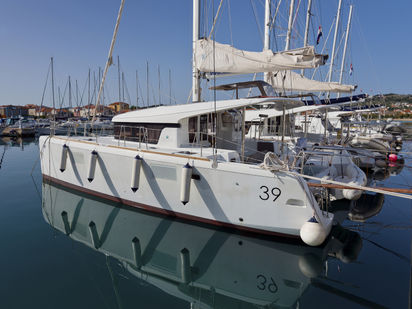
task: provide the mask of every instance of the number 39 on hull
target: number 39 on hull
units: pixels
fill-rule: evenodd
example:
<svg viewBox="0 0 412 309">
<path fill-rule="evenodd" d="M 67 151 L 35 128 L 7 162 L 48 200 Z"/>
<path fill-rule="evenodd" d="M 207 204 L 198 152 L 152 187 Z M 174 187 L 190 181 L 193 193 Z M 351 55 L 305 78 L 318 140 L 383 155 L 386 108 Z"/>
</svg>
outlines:
<svg viewBox="0 0 412 309">
<path fill-rule="evenodd" d="M 224 146 L 224 140 L 228 138 L 228 132 L 236 135 L 236 115 L 232 111 L 260 100 L 253 99 L 227 101 L 214 107 L 210 102 L 160 107 L 123 114 L 114 118 L 115 128 L 115 136 L 89 138 L 76 136 L 70 137 L 40 136 L 41 163 L 42 173 L 44 178 L 87 193 L 151 211 L 201 222 L 264 234 L 300 238 L 309 245 L 318 245 L 322 243 L 330 231 L 333 215 L 322 211 L 302 178 L 279 171 L 267 170 L 258 165 L 242 163 L 236 150 L 231 150 Z M 191 131 L 192 124 L 196 124 L 195 129 L 207 128 L 215 111 L 218 130 L 212 141 L 209 136 L 203 137 L 201 132 Z M 211 142 L 221 146 L 217 149 L 210 146 Z"/>
</svg>

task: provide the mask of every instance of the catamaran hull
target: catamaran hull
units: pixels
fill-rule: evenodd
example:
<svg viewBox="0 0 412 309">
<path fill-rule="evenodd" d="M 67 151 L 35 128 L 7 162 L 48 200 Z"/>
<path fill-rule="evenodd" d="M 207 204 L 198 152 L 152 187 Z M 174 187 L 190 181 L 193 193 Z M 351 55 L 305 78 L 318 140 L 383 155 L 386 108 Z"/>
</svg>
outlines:
<svg viewBox="0 0 412 309">
<path fill-rule="evenodd" d="M 327 234 L 330 230 L 333 215 L 324 216 L 318 207 L 305 183 L 299 178 L 281 172 L 273 173 L 255 166 L 230 162 L 218 163 L 217 167 L 212 167 L 212 161 L 205 158 L 193 157 L 169 153 L 159 153 L 151 149 L 141 150 L 133 148 L 99 144 L 91 140 L 85 140 L 40 136 L 41 167 L 44 179 L 103 198 L 154 212 L 220 226 L 225 226 L 258 233 L 297 238 L 304 223 L 314 215 L 324 227 Z M 181 198 L 183 168 L 188 164 L 193 170 L 188 193 L 189 200 L 184 204 Z M 142 161 L 138 188 L 131 188 L 133 162 L 138 154 Z M 63 145 L 68 146 L 67 157 L 64 168 L 62 168 L 62 157 Z"/>
</svg>

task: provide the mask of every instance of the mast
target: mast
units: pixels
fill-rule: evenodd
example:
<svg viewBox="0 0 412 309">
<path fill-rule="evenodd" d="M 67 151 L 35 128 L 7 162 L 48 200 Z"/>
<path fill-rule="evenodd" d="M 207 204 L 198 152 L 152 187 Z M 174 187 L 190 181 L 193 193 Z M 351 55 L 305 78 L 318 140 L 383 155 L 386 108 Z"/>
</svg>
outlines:
<svg viewBox="0 0 412 309">
<path fill-rule="evenodd" d="M 98 85 L 102 84 L 101 83 L 101 68 L 99 65 L 98 70 Z M 104 105 L 104 94 L 102 97 L 102 105 Z M 102 90 L 103 92 L 103 89 Z"/>
<path fill-rule="evenodd" d="M 97 101 L 96 94 L 97 96 L 96 89 L 97 86 L 96 85 L 97 82 L 96 73 L 97 72 L 93 71 L 93 87 L 94 85 L 93 94 L 93 99 L 95 103 L 95 104 L 96 105 L 97 102 Z M 96 108 L 96 106 L 95 105 L 95 108 Z"/>
<path fill-rule="evenodd" d="M 308 0 L 308 4 L 306 18 L 305 30 L 304 39 L 303 44 L 304 42 L 304 47 L 308 46 L 308 38 L 310 22 L 311 14 L 311 10 L 312 0 Z M 302 69 L 301 72 L 302 75 L 304 75 L 304 69 Z"/>
<path fill-rule="evenodd" d="M 89 67 L 88 76 L 88 118 L 90 118 L 90 106 L 91 102 L 90 99 L 90 82 L 91 74 L 90 69 Z"/>
<path fill-rule="evenodd" d="M 264 31 L 265 29 L 264 36 L 264 46 L 263 50 L 269 50 L 270 48 L 270 10 L 271 0 L 266 0 L 265 3 L 265 10 Z M 269 83 L 270 79 L 270 74 L 269 72 L 265 72 L 264 75 L 264 81 Z"/>
<path fill-rule="evenodd" d="M 295 0 L 291 0 L 290 5 L 289 15 L 288 24 L 288 28 L 287 32 L 286 41 L 285 50 L 289 50 L 290 48 L 290 42 L 292 29 L 293 17 L 294 6 Z"/>
<path fill-rule="evenodd" d="M 351 24 L 352 15 L 353 5 L 350 5 L 348 20 L 346 32 L 345 41 L 342 59 L 340 75 L 339 80 L 339 84 L 341 84 L 342 83 L 343 73 L 345 62 L 347 47 L 347 43 L 348 41 Z M 340 93 L 339 92 L 337 96 L 338 98 L 340 97 Z"/>
<path fill-rule="evenodd" d="M 199 38 L 199 29 L 200 9 L 200 0 L 193 0 L 193 26 L 192 59 L 192 102 L 200 102 L 200 85 L 199 72 L 196 65 L 196 43 Z"/>
<path fill-rule="evenodd" d="M 337 15 L 336 23 L 335 28 L 333 44 L 329 72 L 328 82 L 331 82 L 332 78 L 333 67 L 335 54 L 335 50 L 337 37 L 338 28 L 339 28 L 341 8 L 342 0 L 339 0 Z M 330 92 L 329 91 L 328 98 L 330 94 Z"/>
<path fill-rule="evenodd" d="M 139 100 L 138 102 L 139 98 L 138 85 L 138 72 L 136 69 L 136 108 L 138 108 L 139 104 Z"/>
<path fill-rule="evenodd" d="M 76 78 L 75 82 L 76 92 L 76 106 L 79 107 L 78 95 L 79 91 L 78 86 L 78 82 Z"/>
<path fill-rule="evenodd" d="M 149 69 L 148 60 L 146 63 L 146 67 L 147 71 L 146 69 L 147 85 L 147 106 L 149 106 Z"/>
<path fill-rule="evenodd" d="M 51 71 L 52 91 L 52 95 L 53 113 L 53 123 L 51 133 L 51 135 L 54 135 L 55 129 L 56 114 L 55 105 L 55 99 L 54 82 L 54 64 L 53 57 L 51 57 Z"/>
<path fill-rule="evenodd" d="M 125 102 L 125 81 L 124 72 L 121 73 L 122 79 L 122 102 Z"/>
<path fill-rule="evenodd" d="M 170 106 L 172 102 L 171 97 L 172 93 L 171 89 L 172 85 L 171 76 L 171 69 L 169 69 L 169 104 Z"/>
<path fill-rule="evenodd" d="M 121 102 L 121 85 L 120 78 L 121 80 L 120 71 L 120 63 L 119 54 L 117 57 L 118 62 L 117 60 L 118 64 L 118 86 L 119 98 L 119 102 Z"/>
<path fill-rule="evenodd" d="M 71 91 L 71 78 L 69 74 L 68 80 L 69 94 L 69 107 L 71 110 L 72 106 L 72 102 Z"/>
<path fill-rule="evenodd" d="M 157 104 L 161 105 L 161 90 L 160 75 L 160 66 L 158 63 L 158 85 L 159 99 L 159 103 Z"/>
</svg>

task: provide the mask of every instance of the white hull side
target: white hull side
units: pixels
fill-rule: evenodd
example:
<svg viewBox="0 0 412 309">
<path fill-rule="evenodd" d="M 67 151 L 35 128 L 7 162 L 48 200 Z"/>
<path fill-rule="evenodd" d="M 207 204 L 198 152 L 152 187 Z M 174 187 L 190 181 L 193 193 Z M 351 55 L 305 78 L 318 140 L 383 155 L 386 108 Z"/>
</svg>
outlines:
<svg viewBox="0 0 412 309">
<path fill-rule="evenodd" d="M 96 143 L 62 138 L 41 136 L 40 141 L 42 175 L 96 195 L 103 195 L 119 199 L 126 204 L 193 220 L 220 225 L 227 225 L 242 229 L 286 235 L 298 237 L 301 226 L 316 213 L 321 214 L 316 204 L 313 208 L 304 187 L 297 178 L 278 171 L 275 175 L 256 166 L 227 162 L 219 163 L 217 168 L 212 168 L 212 162 L 208 160 L 163 154 L 152 151 L 141 151 L 113 146 L 100 145 Z M 200 176 L 199 180 L 192 179 L 189 202 L 184 206 L 180 200 L 181 169 L 187 162 L 193 167 L 193 173 Z M 130 187 L 133 159 L 137 154 L 143 158 L 139 189 L 134 193 Z M 87 181 L 88 175 L 90 156 L 93 149 L 98 153 L 98 157 L 93 182 Z M 60 172 L 61 151 L 65 143 L 69 148 L 65 172 Z M 276 194 L 281 193 L 275 201 L 276 196 L 270 194 L 272 190 Z"/>
</svg>

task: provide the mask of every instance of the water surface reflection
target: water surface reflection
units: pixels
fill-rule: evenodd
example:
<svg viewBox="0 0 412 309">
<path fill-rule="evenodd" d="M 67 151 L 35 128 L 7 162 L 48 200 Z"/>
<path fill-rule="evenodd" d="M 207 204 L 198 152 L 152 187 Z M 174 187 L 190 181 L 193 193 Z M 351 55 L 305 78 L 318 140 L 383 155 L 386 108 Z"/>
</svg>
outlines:
<svg viewBox="0 0 412 309">
<path fill-rule="evenodd" d="M 296 243 L 282 242 L 231 233 L 225 230 L 211 228 L 199 225 L 194 225 L 167 217 L 158 216 L 105 201 L 43 182 L 42 189 L 42 208 L 44 219 L 52 226 L 74 240 L 117 260 L 120 266 L 117 274 L 108 263 L 118 304 L 126 302 L 116 284 L 115 278 L 123 272 L 138 282 L 135 286 L 136 290 L 143 281 L 156 287 L 162 291 L 191 304 L 191 308 L 257 308 L 298 307 L 301 298 L 310 286 L 365 304 L 376 305 L 372 302 L 331 287 L 327 275 L 328 261 L 335 260 L 354 263 L 362 247 L 362 241 L 358 233 L 336 226 L 325 246 L 315 248 Z"/>
</svg>

